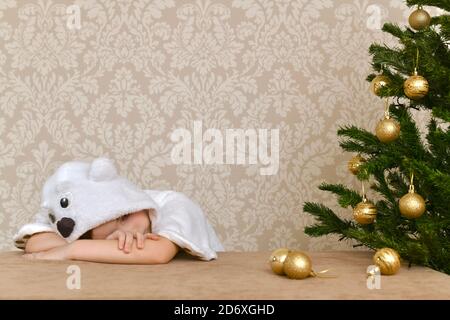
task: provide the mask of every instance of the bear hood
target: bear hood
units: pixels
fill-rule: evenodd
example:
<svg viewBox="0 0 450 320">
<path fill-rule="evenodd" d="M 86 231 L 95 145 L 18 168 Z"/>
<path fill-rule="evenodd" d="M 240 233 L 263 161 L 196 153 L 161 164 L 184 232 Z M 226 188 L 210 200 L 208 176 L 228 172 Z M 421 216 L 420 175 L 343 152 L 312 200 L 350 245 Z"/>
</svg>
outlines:
<svg viewBox="0 0 450 320">
<path fill-rule="evenodd" d="M 91 162 L 81 161 L 71 161 L 63 164 L 46 180 L 42 192 L 42 199 L 39 211 L 36 215 L 34 223 L 25 225 L 20 229 L 14 237 L 15 247 L 24 248 L 27 238 L 32 234 L 37 232 L 54 231 L 69 242 L 75 241 L 86 232 L 102 224 L 120 217 L 129 213 L 146 209 L 154 209 L 158 212 L 159 208 L 157 204 L 148 193 L 138 187 L 126 178 L 119 176 L 112 160 L 101 156 Z"/>
</svg>

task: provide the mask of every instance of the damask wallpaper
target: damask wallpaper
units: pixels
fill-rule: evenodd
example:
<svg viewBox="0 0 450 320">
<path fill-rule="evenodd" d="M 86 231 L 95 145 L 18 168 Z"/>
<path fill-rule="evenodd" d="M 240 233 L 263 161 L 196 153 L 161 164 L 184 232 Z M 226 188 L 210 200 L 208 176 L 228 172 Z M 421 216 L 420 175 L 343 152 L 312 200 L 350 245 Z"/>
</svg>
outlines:
<svg viewBox="0 0 450 320">
<path fill-rule="evenodd" d="M 13 249 L 12 237 L 19 226 L 30 220 L 38 209 L 43 181 L 63 162 L 105 156 L 114 159 L 120 173 L 146 189 L 172 189 L 185 193 L 201 205 L 227 250 L 238 251 L 267 250 L 283 246 L 307 250 L 322 250 L 350 248 L 350 244 L 337 242 L 330 238 L 310 239 L 303 232 L 303 227 L 314 220 L 301 211 L 304 201 L 319 201 L 336 208 L 335 198 L 316 190 L 321 181 L 355 184 L 354 178 L 347 173 L 346 164 L 351 155 L 341 153 L 335 131 L 341 124 L 357 124 L 371 130 L 383 113 L 383 104 L 369 92 L 365 79 L 370 70 L 368 48 L 372 42 L 393 42 L 379 30 L 384 21 L 405 22 L 410 11 L 401 0 L 224 0 L 220 1 L 204 0 L 78 0 L 0 0 L 0 250 Z M 177 129 L 193 133 L 200 128 L 204 134 L 209 128 L 224 136 L 228 129 L 264 131 L 274 138 L 278 134 L 278 144 L 271 144 L 269 139 L 259 141 L 275 148 L 272 174 L 261 174 L 264 162 L 195 162 L 175 162 L 173 154 Z M 195 153 L 199 146 L 188 145 Z"/>
</svg>

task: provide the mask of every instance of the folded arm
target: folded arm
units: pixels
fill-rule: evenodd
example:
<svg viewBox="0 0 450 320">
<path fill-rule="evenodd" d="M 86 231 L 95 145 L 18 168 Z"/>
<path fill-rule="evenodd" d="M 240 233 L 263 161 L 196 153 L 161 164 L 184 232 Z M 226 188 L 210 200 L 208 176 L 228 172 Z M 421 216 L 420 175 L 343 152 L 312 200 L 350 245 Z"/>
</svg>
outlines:
<svg viewBox="0 0 450 320">
<path fill-rule="evenodd" d="M 126 253 L 118 248 L 117 240 L 78 240 L 72 243 L 68 251 L 67 259 L 106 263 L 131 264 L 162 264 L 167 263 L 175 256 L 179 249 L 179 246 L 175 244 L 167 238 L 161 237 L 157 240 L 146 239 L 144 248 L 140 249 L 134 247 L 132 251 L 128 253 Z"/>
<path fill-rule="evenodd" d="M 25 252 L 28 253 L 33 253 L 38 252 L 45 251 L 61 246 L 67 245 L 69 243 L 57 234 L 53 232 L 43 232 L 41 233 L 33 234 L 26 243 Z"/>
<path fill-rule="evenodd" d="M 78 260 L 105 263 L 132 264 L 155 264 L 168 263 L 176 254 L 179 251 L 180 247 L 165 237 L 160 237 L 156 240 L 152 239 L 146 239 L 143 248 L 138 248 L 135 240 L 133 244 L 133 248 L 130 253 L 125 252 L 118 247 L 118 240 L 79 240 L 69 243 L 55 233 L 47 232 L 33 235 L 27 242 L 25 252 L 27 253 L 26 257 L 48 260 Z"/>
</svg>

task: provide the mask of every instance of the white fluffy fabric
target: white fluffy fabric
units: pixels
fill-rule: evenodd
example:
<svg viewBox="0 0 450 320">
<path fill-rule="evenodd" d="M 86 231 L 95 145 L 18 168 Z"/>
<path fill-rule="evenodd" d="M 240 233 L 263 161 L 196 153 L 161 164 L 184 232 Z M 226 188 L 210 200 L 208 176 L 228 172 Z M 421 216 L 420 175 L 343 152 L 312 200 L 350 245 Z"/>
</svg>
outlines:
<svg viewBox="0 0 450 320">
<path fill-rule="evenodd" d="M 35 233 L 51 231 L 57 233 L 69 242 L 76 240 L 86 232 L 102 224 L 120 217 L 129 213 L 145 209 L 154 209 L 149 211 L 152 224 L 152 232 L 160 235 L 169 239 L 194 256 L 206 261 L 218 258 L 216 252 L 225 251 L 213 228 L 201 208 L 184 194 L 176 191 L 142 190 L 125 178 L 118 175 L 112 160 L 103 157 L 95 159 L 92 163 L 83 161 L 73 161 L 64 163 L 56 171 L 44 184 L 40 209 L 36 215 L 33 222 L 22 226 L 13 238 L 17 248 L 24 249 L 28 238 Z"/>
</svg>

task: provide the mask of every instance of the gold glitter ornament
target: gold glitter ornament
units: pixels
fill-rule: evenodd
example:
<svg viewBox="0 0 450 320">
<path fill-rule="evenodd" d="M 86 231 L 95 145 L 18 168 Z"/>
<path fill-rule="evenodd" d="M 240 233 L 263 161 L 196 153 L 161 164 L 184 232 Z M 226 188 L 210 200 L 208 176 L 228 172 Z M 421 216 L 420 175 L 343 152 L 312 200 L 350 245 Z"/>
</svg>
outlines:
<svg viewBox="0 0 450 320">
<path fill-rule="evenodd" d="M 283 269 L 283 265 L 288 254 L 289 250 L 286 248 L 280 248 L 274 251 L 273 251 L 270 257 L 269 261 L 271 268 L 273 272 L 279 275 L 284 275 Z"/>
<path fill-rule="evenodd" d="M 394 141 L 397 140 L 400 134 L 400 125 L 396 120 L 389 118 L 384 118 L 377 124 L 376 131 L 376 135 L 379 140 L 380 141 L 384 143 L 389 143 Z"/>
<path fill-rule="evenodd" d="M 380 142 L 385 143 L 389 143 L 397 140 L 400 134 L 401 128 L 400 124 L 395 120 L 390 117 L 389 108 L 389 103 L 386 99 L 385 114 L 384 118 L 376 125 L 375 133 Z"/>
<path fill-rule="evenodd" d="M 412 173 L 411 178 L 411 182 L 408 194 L 402 197 L 399 202 L 399 208 L 401 215 L 409 219 L 416 219 L 420 217 L 425 213 L 426 209 L 426 205 L 425 201 L 422 196 L 421 196 L 415 192 L 414 184 L 413 183 L 414 176 Z"/>
<path fill-rule="evenodd" d="M 312 268 L 312 263 L 310 258 L 304 253 L 300 251 L 290 251 L 284 263 L 284 272 L 287 276 L 292 279 L 303 279 L 314 275 Z"/>
</svg>

